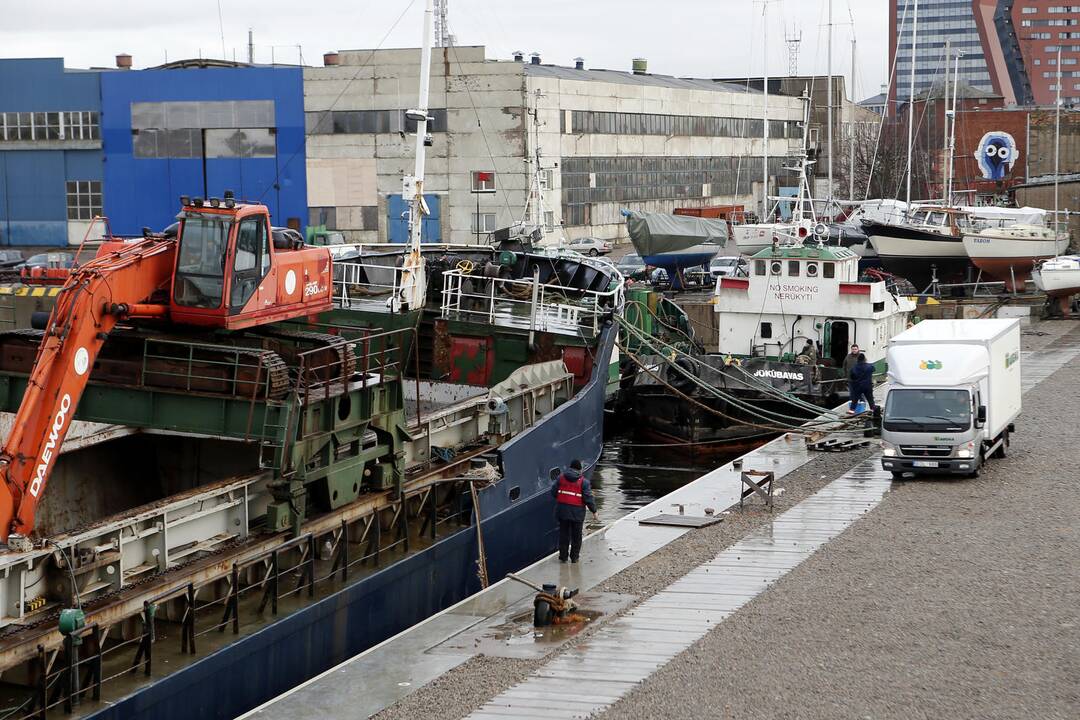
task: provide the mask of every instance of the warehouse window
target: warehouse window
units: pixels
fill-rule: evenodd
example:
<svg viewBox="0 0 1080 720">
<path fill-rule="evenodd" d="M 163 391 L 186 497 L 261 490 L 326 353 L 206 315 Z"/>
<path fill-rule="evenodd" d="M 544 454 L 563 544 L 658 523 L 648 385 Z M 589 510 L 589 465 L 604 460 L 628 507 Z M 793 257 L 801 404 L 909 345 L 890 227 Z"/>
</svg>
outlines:
<svg viewBox="0 0 1080 720">
<path fill-rule="evenodd" d="M 64 136 L 67 139 L 91 140 L 100 138 L 99 117 L 98 112 L 84 111 L 63 112 Z"/>
<path fill-rule="evenodd" d="M 66 186 L 66 193 L 68 216 L 68 220 L 89 220 L 102 214 L 102 183 L 98 181 L 67 181 Z"/>
<path fill-rule="evenodd" d="M 491 193 L 496 191 L 496 173 L 493 171 L 473 171 L 472 176 L 472 191 L 478 193 Z"/>
<path fill-rule="evenodd" d="M 360 110 L 356 111 L 306 112 L 305 122 L 308 132 L 312 134 L 382 134 L 406 132 L 415 133 L 417 123 L 409 121 L 402 110 Z M 432 118 L 427 127 L 427 132 L 445 132 L 447 128 L 447 109 L 429 109 L 428 113 Z"/>
<path fill-rule="evenodd" d="M 471 229 L 473 233 L 493 232 L 496 228 L 496 213 L 472 213 L 472 227 Z"/>
</svg>

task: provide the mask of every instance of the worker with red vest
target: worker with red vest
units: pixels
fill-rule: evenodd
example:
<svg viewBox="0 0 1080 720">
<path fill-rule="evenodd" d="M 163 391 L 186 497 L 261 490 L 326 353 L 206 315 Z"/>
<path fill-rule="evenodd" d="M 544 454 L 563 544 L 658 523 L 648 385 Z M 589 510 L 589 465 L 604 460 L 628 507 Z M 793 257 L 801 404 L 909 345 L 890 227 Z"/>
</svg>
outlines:
<svg viewBox="0 0 1080 720">
<path fill-rule="evenodd" d="M 582 540 L 582 535 L 586 506 L 597 518 L 595 502 L 589 481 L 582 475 L 582 464 L 580 460 L 574 459 L 567 470 L 562 473 L 551 488 L 551 495 L 556 501 L 556 514 L 559 525 L 559 561 L 565 563 L 568 559 L 574 563 L 578 562 Z"/>
</svg>

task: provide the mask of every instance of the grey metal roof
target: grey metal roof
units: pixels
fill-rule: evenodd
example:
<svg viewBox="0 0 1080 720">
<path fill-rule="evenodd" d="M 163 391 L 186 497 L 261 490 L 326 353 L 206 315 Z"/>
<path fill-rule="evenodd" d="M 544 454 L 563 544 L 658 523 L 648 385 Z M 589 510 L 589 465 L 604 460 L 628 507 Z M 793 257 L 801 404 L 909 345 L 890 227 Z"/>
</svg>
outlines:
<svg viewBox="0 0 1080 720">
<path fill-rule="evenodd" d="M 526 75 L 537 77 L 545 77 L 572 80 L 656 86 L 692 90 L 705 90 L 719 92 L 747 92 L 760 94 L 759 90 L 748 88 L 744 85 L 701 78 L 680 78 L 672 76 L 652 74 L 635 74 L 630 72 L 600 69 L 578 69 L 560 66 L 525 62 L 523 66 Z"/>
</svg>

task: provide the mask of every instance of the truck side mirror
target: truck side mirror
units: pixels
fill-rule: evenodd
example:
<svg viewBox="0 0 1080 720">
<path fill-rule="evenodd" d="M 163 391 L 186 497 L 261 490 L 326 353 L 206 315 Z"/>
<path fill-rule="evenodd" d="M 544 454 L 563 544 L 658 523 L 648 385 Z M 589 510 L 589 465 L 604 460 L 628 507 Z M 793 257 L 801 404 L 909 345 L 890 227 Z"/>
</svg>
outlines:
<svg viewBox="0 0 1080 720">
<path fill-rule="evenodd" d="M 977 426 L 981 427 L 986 422 L 987 410 L 985 405 L 980 405 L 977 410 L 976 420 Z"/>
</svg>

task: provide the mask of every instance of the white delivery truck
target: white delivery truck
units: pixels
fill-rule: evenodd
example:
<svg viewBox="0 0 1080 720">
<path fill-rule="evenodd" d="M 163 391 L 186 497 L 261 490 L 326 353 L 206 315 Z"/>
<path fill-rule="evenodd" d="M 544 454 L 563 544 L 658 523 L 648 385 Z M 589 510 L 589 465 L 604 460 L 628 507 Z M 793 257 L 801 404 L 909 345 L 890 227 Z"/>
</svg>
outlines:
<svg viewBox="0 0 1080 720">
<path fill-rule="evenodd" d="M 976 319 L 968 320 L 926 320 L 891 338 L 887 352 L 889 384 L 882 417 L 883 468 L 898 476 L 904 473 L 977 475 L 982 462 L 989 457 L 1004 457 L 1021 403 L 1020 322 L 1016 319 Z"/>
</svg>

